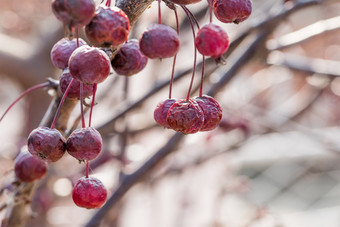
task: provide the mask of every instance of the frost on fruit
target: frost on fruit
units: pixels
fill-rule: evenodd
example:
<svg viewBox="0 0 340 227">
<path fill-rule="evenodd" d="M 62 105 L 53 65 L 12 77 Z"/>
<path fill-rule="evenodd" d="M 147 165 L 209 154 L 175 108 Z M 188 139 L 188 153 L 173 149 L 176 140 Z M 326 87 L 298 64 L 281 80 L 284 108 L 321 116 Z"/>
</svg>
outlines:
<svg viewBox="0 0 340 227">
<path fill-rule="evenodd" d="M 67 69 L 64 70 L 60 78 L 59 87 L 62 93 L 64 94 L 68 86 L 72 80 L 73 78 L 69 71 L 68 67 Z M 67 94 L 67 98 L 74 99 L 78 99 L 81 97 L 80 94 L 80 88 L 81 82 L 77 80 L 74 80 Z M 85 84 L 83 84 L 83 96 L 84 98 L 92 95 L 93 93 L 93 86 Z"/>
<path fill-rule="evenodd" d="M 167 99 L 159 103 L 158 104 L 155 109 L 154 112 L 154 118 L 157 123 L 158 124 L 166 128 L 171 128 L 168 123 L 167 120 L 167 114 L 170 108 L 176 101 L 175 99 Z"/>
<path fill-rule="evenodd" d="M 200 130 L 201 131 L 209 131 L 215 129 L 219 124 L 222 118 L 222 109 L 217 101 L 213 98 L 210 96 L 204 95 L 199 97 L 195 97 L 194 99 L 198 104 L 201 108 L 204 114 L 204 122 Z"/>
<path fill-rule="evenodd" d="M 46 161 L 51 162 L 55 162 L 59 160 L 64 154 L 66 150 L 66 140 L 57 129 L 53 129 L 46 127 L 40 127 L 33 130 L 28 137 L 28 149 L 31 154 L 41 158 Z"/>
<path fill-rule="evenodd" d="M 123 43 L 128 39 L 130 29 L 130 25 L 129 20 L 126 14 L 120 9 L 116 7 L 99 6 L 94 16 L 89 24 L 85 28 L 86 36 L 93 45 L 99 47 L 112 47 L 116 48 Z"/>
<path fill-rule="evenodd" d="M 141 51 L 149 58 L 153 59 L 158 58 L 164 58 L 173 57 L 178 51 L 180 44 L 179 37 L 176 31 L 172 28 L 168 26 L 161 24 L 152 24 L 144 31 L 140 38 L 139 43 Z"/>
<path fill-rule="evenodd" d="M 214 0 L 213 3 L 213 8 L 216 18 L 222 22 L 227 23 L 239 23 L 247 19 L 250 15 L 252 11 L 252 1 L 250 0 Z"/>
</svg>

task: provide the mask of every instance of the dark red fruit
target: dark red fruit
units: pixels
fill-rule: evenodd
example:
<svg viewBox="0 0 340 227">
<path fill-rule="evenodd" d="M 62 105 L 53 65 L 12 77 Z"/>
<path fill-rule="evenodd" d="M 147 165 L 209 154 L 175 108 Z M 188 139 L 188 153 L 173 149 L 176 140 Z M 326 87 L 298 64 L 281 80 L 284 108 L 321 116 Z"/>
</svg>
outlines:
<svg viewBox="0 0 340 227">
<path fill-rule="evenodd" d="M 51 60 L 54 66 L 58 67 L 56 68 L 64 69 L 68 67 L 68 62 L 70 57 L 72 53 L 77 47 L 77 40 L 75 39 L 70 40 L 66 38 L 63 38 L 56 43 L 55 43 L 52 49 L 50 54 Z M 85 45 L 86 43 L 83 39 L 79 38 L 79 46 Z"/>
<path fill-rule="evenodd" d="M 85 208 L 90 209 L 100 208 L 105 202 L 107 197 L 107 192 L 103 184 L 99 179 L 92 177 L 81 177 L 76 183 L 73 189 L 72 193 L 72 197 L 74 202 L 77 206 Z"/>
<path fill-rule="evenodd" d="M 88 128 L 83 128 L 77 129 L 68 137 L 67 142 L 67 152 L 72 156 L 79 160 L 92 160 L 97 157 L 100 152 L 102 148 L 102 138 L 99 132 L 95 129 L 91 127 L 86 127 Z"/>
<path fill-rule="evenodd" d="M 202 55 L 206 56 L 210 56 L 215 59 L 216 59 L 223 55 L 227 50 L 229 46 L 229 38 L 226 32 L 219 26 L 210 23 L 210 24 L 206 25 L 199 30 L 197 35 L 195 39 L 195 45 L 197 49 Z"/>
<path fill-rule="evenodd" d="M 15 173 L 16 179 L 17 177 L 20 181 L 27 182 L 32 182 L 32 181 L 40 179 L 46 175 L 47 171 L 47 166 L 48 166 L 47 162 L 46 162 L 41 159 L 34 156 L 27 151 L 24 151 L 19 154 L 15 160 L 15 168 L 14 166 Z"/>
<path fill-rule="evenodd" d="M 143 53 L 148 57 L 153 59 L 156 58 L 164 58 L 173 57 L 177 53 L 180 44 L 179 37 L 176 31 L 172 28 L 168 26 L 161 24 L 153 24 L 147 28 L 141 36 L 139 42 L 140 48 Z"/>
<path fill-rule="evenodd" d="M 128 38 L 130 27 L 129 20 L 126 14 L 120 9 L 116 7 L 99 6 L 94 16 L 89 24 L 85 28 L 86 35 L 89 40 L 94 46 L 103 47 L 107 47 L 111 46 L 115 48 L 125 42 Z"/>
<path fill-rule="evenodd" d="M 31 154 L 39 157 L 48 162 L 53 162 L 57 161 L 62 157 L 66 150 L 66 140 L 57 129 L 53 129 L 46 127 L 40 127 L 33 130 L 28 137 L 28 149 Z"/>
<path fill-rule="evenodd" d="M 95 11 L 95 2 L 92 0 L 52 0 L 52 10 L 55 15 L 59 20 L 63 22 L 63 24 L 68 26 L 71 27 L 76 27 L 76 28 L 84 26 L 88 24 L 91 20 L 94 15 Z"/>
<path fill-rule="evenodd" d="M 204 122 L 204 113 L 195 100 L 190 99 L 188 100 L 183 100 L 183 99 L 175 102 L 170 108 L 167 115 L 167 121 L 169 125 L 173 130 L 184 133 L 185 134 L 192 134 L 198 132 L 202 126 Z"/>
<path fill-rule="evenodd" d="M 73 78 L 69 71 L 68 67 L 67 69 L 64 70 L 62 75 L 60 78 L 59 86 L 62 93 L 66 93 L 65 92 L 69 84 Z M 80 84 L 81 82 L 77 80 L 74 80 L 67 94 L 67 98 L 74 99 L 79 99 L 80 97 Z M 83 96 L 84 98 L 92 95 L 93 93 L 93 88 L 91 85 L 83 84 Z"/>
<path fill-rule="evenodd" d="M 209 131 L 215 129 L 219 124 L 222 118 L 222 109 L 217 101 L 213 98 L 209 96 L 205 95 L 199 97 L 195 97 L 194 99 L 198 104 L 201 108 L 204 114 L 204 122 L 200 130 L 201 131 Z"/>
<path fill-rule="evenodd" d="M 110 72 L 110 60 L 106 53 L 98 48 L 87 46 L 89 45 L 85 45 L 78 48 L 74 51 L 70 57 L 69 62 L 69 69 L 72 76 L 76 79 L 86 84 L 90 84 L 99 83 L 106 79 Z"/>
<path fill-rule="evenodd" d="M 111 62 L 111 64 L 115 72 L 120 75 L 129 76 L 133 75 L 141 71 L 146 66 L 148 59 L 140 50 L 138 40 L 134 39 L 131 39 L 122 45 L 120 49 Z"/>
<path fill-rule="evenodd" d="M 154 118 L 157 123 L 162 126 L 166 128 L 171 128 L 168 123 L 166 119 L 167 119 L 167 115 L 168 111 L 170 108 L 176 101 L 175 99 L 167 99 L 159 103 L 158 104 L 154 111 Z"/>
<path fill-rule="evenodd" d="M 196 3 L 202 1 L 200 0 L 169 0 L 172 2 L 177 4 L 184 5 Z"/>
<path fill-rule="evenodd" d="M 227 23 L 239 23 L 247 19 L 250 15 L 252 11 L 252 1 L 250 0 L 214 0 L 213 7 L 216 18 L 222 22 Z"/>
</svg>

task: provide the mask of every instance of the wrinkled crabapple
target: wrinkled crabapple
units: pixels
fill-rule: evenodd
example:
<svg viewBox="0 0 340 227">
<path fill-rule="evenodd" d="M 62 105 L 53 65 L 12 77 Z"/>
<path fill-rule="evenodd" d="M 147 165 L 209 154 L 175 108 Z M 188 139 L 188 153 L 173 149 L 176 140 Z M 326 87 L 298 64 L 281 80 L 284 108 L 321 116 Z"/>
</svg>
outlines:
<svg viewBox="0 0 340 227">
<path fill-rule="evenodd" d="M 229 38 L 227 34 L 220 26 L 211 23 L 206 25 L 199 30 L 195 39 L 195 45 L 197 49 L 202 55 L 206 56 L 210 56 L 215 59 L 216 59 L 223 55 L 227 50 L 229 46 Z"/>
<path fill-rule="evenodd" d="M 180 43 L 178 34 L 174 29 L 168 26 L 161 24 L 152 24 L 143 32 L 141 36 L 139 41 L 140 49 L 147 57 L 152 59 L 157 58 L 164 58 L 173 57 L 178 51 Z"/>
<path fill-rule="evenodd" d="M 59 160 L 64 154 L 66 150 L 66 140 L 62 135 L 57 129 L 53 129 L 46 127 L 38 127 L 31 132 L 28 137 L 28 149 L 31 154 L 39 157 L 46 161 L 51 162 L 55 162 Z"/>
<path fill-rule="evenodd" d="M 93 177 L 81 177 L 76 183 L 73 189 L 72 194 L 72 198 L 74 202 L 77 206 L 85 208 L 90 209 L 100 208 L 105 202 L 107 197 L 107 192 L 105 187 L 102 182 L 98 179 Z"/>
<path fill-rule="evenodd" d="M 48 163 L 43 160 L 33 155 L 27 151 L 24 151 L 19 153 L 15 160 L 14 166 L 14 170 L 16 178 L 24 182 L 32 182 L 32 181 L 40 179 L 46 175 L 47 171 Z"/>
<path fill-rule="evenodd" d="M 168 123 L 167 120 L 167 114 L 170 108 L 176 101 L 176 99 L 167 99 L 159 103 L 158 104 L 155 109 L 154 112 L 154 118 L 157 123 L 158 124 L 166 128 L 171 128 Z"/>
<path fill-rule="evenodd" d="M 198 132 L 202 126 L 204 122 L 204 114 L 202 110 L 196 101 L 192 99 L 187 100 L 183 99 L 180 99 L 173 104 L 168 111 L 166 120 L 171 128 L 176 131 L 181 132 L 185 134 L 192 134 Z"/>
<path fill-rule="evenodd" d="M 68 67 L 68 62 L 70 57 L 72 53 L 77 47 L 77 41 L 78 40 L 74 39 L 71 40 L 67 38 L 63 38 L 56 43 L 55 43 L 52 49 L 50 54 L 51 60 L 54 66 L 58 67 L 56 68 L 64 69 Z M 79 46 L 86 45 L 86 43 L 83 39 L 79 38 Z"/>
<path fill-rule="evenodd" d="M 252 11 L 252 1 L 250 0 L 213 0 L 213 7 L 214 13 L 217 19 L 225 23 L 235 23 L 237 24 L 247 19 L 250 15 Z"/>
<path fill-rule="evenodd" d="M 96 11 L 95 15 L 92 19 L 90 23 L 85 27 L 86 36 L 89 40 L 94 46 L 103 47 L 109 47 L 111 46 L 115 48 L 125 42 L 128 38 L 130 27 L 129 20 L 126 14 L 120 9 L 116 7 L 99 6 Z"/>
<path fill-rule="evenodd" d="M 195 97 L 194 99 L 198 104 L 201 108 L 204 114 L 204 122 L 201 128 L 200 127 L 200 131 L 209 131 L 215 129 L 219 124 L 222 118 L 222 109 L 219 104 L 215 99 L 210 96 L 206 95 L 202 95 L 204 96 Z"/>
<path fill-rule="evenodd" d="M 96 6 L 94 1 L 92 0 L 52 0 L 52 10 L 58 20 L 62 21 L 64 25 L 77 28 L 87 25 L 91 20 L 94 15 Z"/>
<path fill-rule="evenodd" d="M 100 152 L 102 148 L 102 138 L 99 132 L 95 129 L 91 127 L 85 127 L 87 128 L 83 128 L 77 129 L 68 137 L 66 145 L 67 151 L 69 154 L 79 160 L 92 160 L 97 157 Z"/>
<path fill-rule="evenodd" d="M 73 78 L 71 74 L 70 73 L 68 68 L 66 68 L 60 78 L 59 87 L 62 93 L 64 94 L 69 84 Z M 77 80 L 74 80 L 67 94 L 67 98 L 74 99 L 78 99 L 81 97 L 80 92 L 80 84 L 81 82 Z M 91 96 L 93 93 L 93 88 L 91 85 L 83 84 L 83 98 Z"/>
<path fill-rule="evenodd" d="M 200 0 L 169 0 L 172 2 L 177 4 L 184 5 L 196 3 L 202 1 Z"/>
<path fill-rule="evenodd" d="M 76 79 L 86 84 L 91 84 L 103 82 L 108 76 L 110 72 L 110 60 L 106 53 L 98 48 L 94 47 L 91 47 L 87 45 L 83 45 L 75 50 L 70 57 L 69 62 L 69 69 L 72 76 Z"/>
<path fill-rule="evenodd" d="M 126 76 L 130 76 L 135 74 L 143 70 L 146 65 L 148 61 L 148 58 L 140 51 L 139 46 L 138 40 L 134 39 L 131 39 L 124 43 L 119 50 L 111 62 L 113 69 L 117 74 Z"/>
</svg>

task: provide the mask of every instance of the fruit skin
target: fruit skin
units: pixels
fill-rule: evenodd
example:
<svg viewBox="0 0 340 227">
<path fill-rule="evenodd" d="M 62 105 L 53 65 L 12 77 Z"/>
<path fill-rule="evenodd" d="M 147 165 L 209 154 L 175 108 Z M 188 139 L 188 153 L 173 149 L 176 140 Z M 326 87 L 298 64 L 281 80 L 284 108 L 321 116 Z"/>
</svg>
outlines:
<svg viewBox="0 0 340 227">
<path fill-rule="evenodd" d="M 166 119 L 169 125 L 173 130 L 184 133 L 185 134 L 192 134 L 198 132 L 202 126 L 204 122 L 204 114 L 202 110 L 195 100 L 190 99 L 188 100 L 181 99 L 181 100 L 176 101 L 170 108 L 167 114 L 167 118 Z"/>
<path fill-rule="evenodd" d="M 178 34 L 174 29 L 168 26 L 161 24 L 152 24 L 145 30 L 141 36 L 139 41 L 140 49 L 147 57 L 152 59 L 159 58 L 164 58 L 173 57 L 178 51 L 180 43 Z"/>
<path fill-rule="evenodd" d="M 69 62 L 69 69 L 72 76 L 76 79 L 86 84 L 91 84 L 103 82 L 108 76 L 110 72 L 110 60 L 106 53 L 98 48 L 94 47 L 91 47 L 87 45 L 83 45 L 75 50 L 70 57 Z"/>
<path fill-rule="evenodd" d="M 166 128 L 171 128 L 168 123 L 167 120 L 167 114 L 170 108 L 176 101 L 176 99 L 167 99 L 159 103 L 158 104 L 155 109 L 154 112 L 154 118 L 157 123 L 158 124 Z"/>
<path fill-rule="evenodd" d="M 56 43 L 55 43 L 52 49 L 50 54 L 51 60 L 54 66 L 61 69 L 66 69 L 68 66 L 69 59 L 72 53 L 77 47 L 77 43 L 76 39 L 74 39 L 70 40 L 66 38 L 63 38 Z M 86 45 L 86 43 L 83 39 L 79 38 L 79 46 Z"/>
<path fill-rule="evenodd" d="M 195 97 L 194 99 L 198 104 L 201 108 L 204 114 L 204 122 L 200 130 L 201 131 L 210 131 L 216 128 L 219 124 L 222 118 L 222 109 L 217 101 L 212 97 L 207 95 L 202 95 L 204 96 Z"/>
<path fill-rule="evenodd" d="M 68 68 L 66 68 L 60 78 L 59 87 L 62 93 L 64 94 L 69 84 L 73 78 L 71 74 L 70 73 Z M 74 80 L 67 94 L 67 98 L 74 99 L 79 99 L 80 97 L 80 84 L 81 82 L 77 80 Z M 83 96 L 84 98 L 92 95 L 93 93 L 93 88 L 91 85 L 83 84 Z"/>
<path fill-rule="evenodd" d="M 169 0 L 172 2 L 177 4 L 184 5 L 196 3 L 202 1 L 200 0 Z"/>
<path fill-rule="evenodd" d="M 91 20 L 94 15 L 95 9 L 95 2 L 92 0 L 52 0 L 52 10 L 58 20 L 62 21 L 64 25 L 77 28 L 87 25 Z"/>
<path fill-rule="evenodd" d="M 111 62 L 113 69 L 117 74 L 126 76 L 130 76 L 135 74 L 139 72 L 144 69 L 148 61 L 148 58 L 140 51 L 139 46 L 138 40 L 134 39 L 131 39 L 122 45 L 118 52 L 115 56 L 113 60 Z"/>
<path fill-rule="evenodd" d="M 66 140 L 57 129 L 51 129 L 47 127 L 40 127 L 35 129 L 29 134 L 28 139 L 28 149 L 31 154 L 39 157 L 46 161 L 51 162 L 55 162 L 59 160 L 64 154 L 66 150 Z"/>
<path fill-rule="evenodd" d="M 102 138 L 99 132 L 95 129 L 91 127 L 85 127 L 87 128 L 82 128 L 74 130 L 72 133 L 68 138 L 66 148 L 67 146 L 67 152 L 72 156 L 79 160 L 92 160 L 97 157 L 100 152 L 102 149 Z"/>
<path fill-rule="evenodd" d="M 214 0 L 213 5 L 214 15 L 215 13 L 216 18 L 222 22 L 227 23 L 235 23 L 237 24 L 247 19 L 250 15 L 252 11 L 252 1 L 250 0 Z"/>
<path fill-rule="evenodd" d="M 81 177 L 76 183 L 73 189 L 72 194 L 72 198 L 74 202 L 77 206 L 85 208 L 90 209 L 100 208 L 105 202 L 107 197 L 107 192 L 104 186 L 100 180 L 96 178 L 92 177 Z"/>
<path fill-rule="evenodd" d="M 125 42 L 128 38 L 129 33 L 130 29 L 130 25 L 129 20 L 126 14 L 120 9 L 116 7 L 99 6 L 94 16 L 89 24 L 85 28 L 86 35 L 89 40 L 94 46 L 101 47 L 109 47 L 111 46 L 115 48 Z"/>
<path fill-rule="evenodd" d="M 24 151 L 19 154 L 15 160 L 14 169 L 15 175 L 18 180 L 25 182 L 31 182 L 42 178 L 46 175 L 48 166 L 47 162 L 46 162 L 41 159 L 34 156 L 30 153 L 28 151 Z"/>
<path fill-rule="evenodd" d="M 229 46 L 229 38 L 227 34 L 220 26 L 211 23 L 206 25 L 199 30 L 195 39 L 195 45 L 197 49 L 202 55 L 206 56 L 210 56 L 215 59 L 216 59 L 223 55 L 227 50 Z"/>
</svg>

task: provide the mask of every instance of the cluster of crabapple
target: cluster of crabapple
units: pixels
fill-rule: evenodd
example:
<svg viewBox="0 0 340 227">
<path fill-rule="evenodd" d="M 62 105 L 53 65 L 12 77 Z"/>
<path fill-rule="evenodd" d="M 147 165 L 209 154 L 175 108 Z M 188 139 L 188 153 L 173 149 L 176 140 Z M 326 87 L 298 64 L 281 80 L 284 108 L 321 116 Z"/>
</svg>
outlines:
<svg viewBox="0 0 340 227">
<path fill-rule="evenodd" d="M 51 62 L 62 71 L 59 81 L 59 89 L 64 94 L 56 113 L 51 127 L 39 127 L 33 130 L 28 137 L 27 151 L 20 153 L 15 161 L 15 172 L 17 179 L 27 183 L 40 179 L 46 174 L 48 162 L 57 162 L 67 151 L 73 158 L 86 162 L 86 175 L 77 181 L 72 192 L 72 198 L 76 205 L 89 209 L 101 207 L 105 203 L 107 196 L 107 192 L 102 182 L 98 178 L 88 176 L 88 162 L 96 158 L 102 150 L 102 139 L 100 134 L 95 128 L 91 127 L 91 119 L 97 84 L 103 82 L 110 75 L 111 67 L 118 75 L 131 76 L 143 70 L 149 59 L 158 59 L 174 57 L 174 64 L 180 45 L 178 27 L 177 32 L 172 28 L 161 23 L 161 14 L 159 6 L 159 18 L 158 24 L 152 24 L 142 33 L 139 40 L 133 39 L 128 40 L 130 29 L 130 24 L 127 16 L 121 9 L 111 6 L 111 1 L 107 0 L 106 4 L 97 6 L 93 0 L 52 0 L 52 10 L 55 15 L 72 34 L 67 37 L 63 38 L 54 45 L 51 51 Z M 202 79 L 201 82 L 200 95 L 194 98 L 189 97 L 191 85 L 186 99 L 178 99 L 171 98 L 171 81 L 169 98 L 159 103 L 154 112 L 154 119 L 159 125 L 186 134 L 212 130 L 218 126 L 222 117 L 222 109 L 215 99 L 207 95 L 202 94 Z M 226 23 L 240 23 L 249 17 L 252 9 L 251 0 L 208 0 L 210 11 L 210 23 L 200 29 L 197 22 L 185 5 L 199 2 L 202 0 L 169 0 L 181 7 L 186 12 L 191 23 L 196 22 L 199 29 L 196 37 L 193 26 L 195 53 L 196 58 L 196 48 L 202 55 L 219 60 L 229 47 L 229 38 L 226 32 L 219 26 L 212 23 L 212 10 L 219 21 Z M 57 119 L 60 108 L 66 98 L 73 99 L 80 99 L 82 118 L 82 127 L 73 131 L 67 139 L 54 127 Z M 83 98 L 92 96 L 92 102 L 89 119 L 89 124 L 86 128 L 83 111 Z M 85 27 L 85 33 L 90 45 L 78 36 L 78 29 Z M 107 49 L 119 49 L 112 59 L 102 50 Z M 176 11 L 174 9 L 177 22 L 178 20 Z M 191 83 L 194 77 L 194 69 Z M 158 0 L 160 6 L 162 1 Z M 75 39 L 73 33 L 77 34 Z"/>
</svg>

